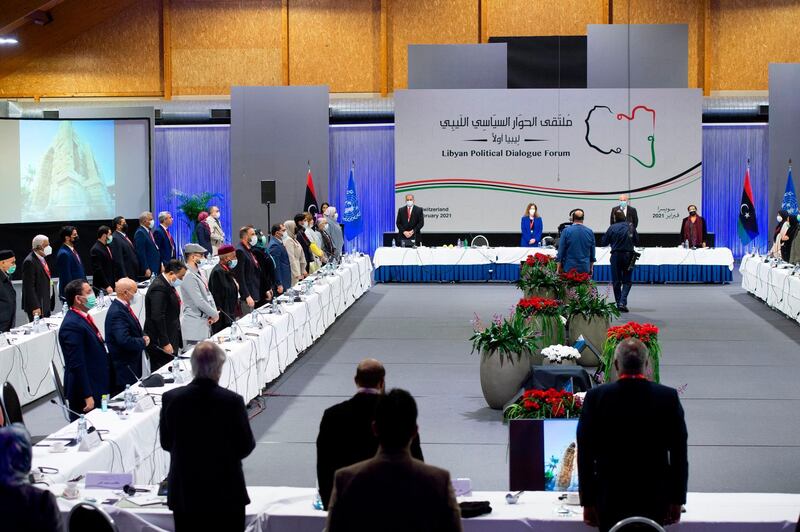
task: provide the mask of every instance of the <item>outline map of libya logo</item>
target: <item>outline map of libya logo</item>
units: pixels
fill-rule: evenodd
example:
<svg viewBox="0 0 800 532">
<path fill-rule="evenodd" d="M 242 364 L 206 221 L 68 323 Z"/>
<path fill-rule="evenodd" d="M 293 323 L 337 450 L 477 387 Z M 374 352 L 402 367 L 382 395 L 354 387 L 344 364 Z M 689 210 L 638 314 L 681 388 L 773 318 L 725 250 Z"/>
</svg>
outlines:
<svg viewBox="0 0 800 532">
<path fill-rule="evenodd" d="M 615 117 L 617 121 L 627 120 L 629 122 L 634 120 L 638 111 L 646 112 L 652 115 L 652 131 L 647 137 L 647 143 L 649 144 L 650 158 L 649 163 L 630 153 L 625 154 L 629 157 L 645 168 L 649 169 L 654 167 L 656 163 L 655 140 L 656 111 L 644 105 L 638 105 L 632 108 L 630 116 L 623 113 L 617 113 Z M 602 105 L 595 105 L 588 113 L 584 121 L 586 125 L 586 131 L 585 140 L 590 147 L 605 155 L 619 154 L 623 152 L 621 147 L 610 147 L 606 149 L 600 146 L 593 144 L 590 139 L 591 131 L 590 121 L 595 110 L 601 112 L 606 111 L 613 116 L 614 114 L 610 107 Z"/>
</svg>

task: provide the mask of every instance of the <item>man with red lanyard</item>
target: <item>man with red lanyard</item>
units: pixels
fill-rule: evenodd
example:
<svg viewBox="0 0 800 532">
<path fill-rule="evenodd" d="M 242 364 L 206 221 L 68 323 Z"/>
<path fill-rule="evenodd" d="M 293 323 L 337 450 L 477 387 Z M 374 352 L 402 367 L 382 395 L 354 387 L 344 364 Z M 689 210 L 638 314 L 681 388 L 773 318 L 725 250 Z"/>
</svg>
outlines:
<svg viewBox="0 0 800 532">
<path fill-rule="evenodd" d="M 103 337 L 89 312 L 97 304 L 93 289 L 85 279 L 76 279 L 68 283 L 64 288 L 64 297 L 70 308 L 63 320 L 59 330 L 58 337 L 65 364 L 64 377 L 65 395 L 71 410 L 78 412 L 88 412 L 100 405 L 101 396 L 111 393 L 109 359 Z M 70 414 L 71 420 L 76 418 L 75 414 Z"/>
<path fill-rule="evenodd" d="M 161 211 L 158 215 L 159 226 L 153 231 L 153 235 L 156 244 L 159 250 L 161 263 L 165 268 L 169 261 L 177 258 L 174 239 L 170 233 L 169 229 L 173 223 L 173 216 L 167 211 Z"/>
<path fill-rule="evenodd" d="M 32 250 L 24 260 L 22 267 L 22 308 L 27 313 L 29 321 L 34 321 L 34 317 L 38 315 L 42 318 L 49 317 L 53 308 L 54 300 L 52 273 L 46 258 L 52 254 L 52 248 L 49 243 L 48 237 L 44 235 L 38 235 L 33 238 L 32 245 Z"/>
<path fill-rule="evenodd" d="M 621 341 L 616 350 L 614 364 L 619 376 L 618 380 L 592 389 L 586 394 L 577 430 L 578 463 L 581 504 L 584 508 L 584 522 L 605 532 L 622 519 L 634 516 L 643 516 L 665 525 L 676 523 L 680 520 L 681 506 L 685 504 L 688 478 L 687 433 L 683 410 L 676 390 L 650 381 L 647 377 L 648 353 L 646 346 L 638 339 L 631 338 Z"/>
</svg>

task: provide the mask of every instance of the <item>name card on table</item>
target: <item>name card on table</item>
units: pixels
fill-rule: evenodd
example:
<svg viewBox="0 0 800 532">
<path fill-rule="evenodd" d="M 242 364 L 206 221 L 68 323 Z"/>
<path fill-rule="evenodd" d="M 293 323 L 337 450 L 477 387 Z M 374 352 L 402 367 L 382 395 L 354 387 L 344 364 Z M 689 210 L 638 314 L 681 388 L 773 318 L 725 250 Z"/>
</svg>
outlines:
<svg viewBox="0 0 800 532">
<path fill-rule="evenodd" d="M 85 482 L 85 487 L 88 489 L 96 488 L 103 489 L 122 489 L 124 486 L 133 484 L 133 473 L 116 473 L 94 472 L 87 472 Z"/>
<path fill-rule="evenodd" d="M 80 443 L 79 450 L 81 452 L 87 452 L 97 447 L 101 442 L 99 433 L 95 430 L 87 433 L 83 438 Z"/>
<path fill-rule="evenodd" d="M 135 412 L 144 412 L 150 409 L 155 406 L 155 403 L 152 396 L 148 394 L 143 396 L 139 398 L 134 409 Z"/>
<path fill-rule="evenodd" d="M 451 480 L 456 497 L 467 496 L 471 496 L 472 492 L 471 479 L 467 478 L 457 478 Z"/>
</svg>

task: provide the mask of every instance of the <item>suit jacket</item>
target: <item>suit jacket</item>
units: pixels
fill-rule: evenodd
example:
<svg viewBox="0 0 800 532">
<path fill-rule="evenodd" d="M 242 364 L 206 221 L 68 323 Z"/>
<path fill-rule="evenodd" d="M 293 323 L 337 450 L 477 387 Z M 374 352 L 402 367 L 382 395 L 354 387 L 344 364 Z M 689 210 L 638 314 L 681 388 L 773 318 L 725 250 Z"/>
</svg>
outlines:
<svg viewBox="0 0 800 532">
<path fill-rule="evenodd" d="M 183 312 L 181 320 L 181 329 L 184 340 L 197 342 L 210 338 L 210 333 L 209 319 L 219 316 L 214 299 L 208 287 L 208 282 L 200 271 L 187 266 L 187 272 L 180 287 L 183 303 Z"/>
<path fill-rule="evenodd" d="M 375 457 L 337 471 L 328 515 L 327 532 L 363 532 L 376 530 L 376 523 L 382 532 L 453 532 L 462 530 L 460 510 L 456 501 L 449 474 L 446 470 L 425 464 L 411 457 L 407 451 L 388 453 L 381 450 Z"/>
<path fill-rule="evenodd" d="M 161 263 L 165 265 L 172 259 L 176 259 L 176 251 L 174 241 L 171 235 L 159 223 L 153 231 L 153 236 L 158 247 L 160 256 Z"/>
<path fill-rule="evenodd" d="M 115 371 L 117 388 L 123 388 L 127 384 L 133 384 L 137 381 L 131 371 L 139 378 L 142 374 L 142 353 L 145 348 L 143 329 L 138 319 L 132 315 L 127 304 L 115 299 L 110 306 L 107 312 L 105 322 L 106 343 L 111 361 Z"/>
<path fill-rule="evenodd" d="M 110 245 L 113 254 L 114 264 L 114 279 L 115 281 L 121 278 L 126 277 L 135 280 L 141 275 L 140 268 L 135 246 L 125 233 L 116 230 L 113 234 L 114 237 Z"/>
<path fill-rule="evenodd" d="M 589 228 L 582 224 L 573 224 L 564 229 L 559 240 L 559 246 L 557 254 L 557 261 L 562 264 L 563 271 L 567 272 L 573 269 L 580 273 L 588 273 L 591 265 L 596 262 L 595 251 L 596 250 L 594 233 Z"/>
<path fill-rule="evenodd" d="M 236 252 L 237 264 L 233 271 L 239 286 L 240 297 L 244 300 L 248 297 L 252 297 L 254 301 L 259 301 L 269 288 L 262 289 L 261 284 L 261 278 L 260 265 L 253 251 L 255 247 L 246 248 L 240 241 L 236 246 Z"/>
<path fill-rule="evenodd" d="M 625 211 L 626 215 L 626 222 L 633 224 L 634 229 L 638 228 L 638 214 L 636 209 L 628 204 Z M 617 222 L 614 219 L 614 215 L 615 211 L 620 210 L 620 206 L 616 206 L 611 209 L 610 218 L 610 226 Z"/>
<path fill-rule="evenodd" d="M 108 246 L 96 241 L 90 251 L 93 278 L 92 285 L 99 290 L 104 290 L 108 287 L 114 288 L 114 266 L 113 253 Z"/>
<path fill-rule="evenodd" d="M 413 205 L 410 218 L 409 219 L 407 207 L 403 205 L 398 211 L 396 221 L 396 226 L 398 230 L 399 238 L 406 238 L 401 234 L 405 231 L 410 230 L 414 231 L 413 239 L 419 244 L 421 230 L 424 225 L 424 214 L 422 208 L 416 205 Z"/>
<path fill-rule="evenodd" d="M 601 528 L 607 528 L 623 518 L 639 514 L 661 522 L 668 504 L 683 504 L 686 500 L 688 472 L 687 451 L 687 433 L 683 411 L 676 390 L 642 379 L 624 379 L 591 389 L 586 395 L 577 430 L 578 461 L 581 501 L 583 505 L 597 506 Z"/>
<path fill-rule="evenodd" d="M 521 218 L 521 236 L 520 247 L 531 247 L 530 240 L 535 238 L 536 242 L 532 245 L 536 247 L 541 246 L 543 227 L 543 223 L 541 217 L 535 217 L 533 221 L 533 228 L 531 228 L 531 221 L 530 217 L 526 215 Z"/>
<path fill-rule="evenodd" d="M 170 466 L 168 479 L 168 507 L 174 511 L 188 512 L 194 510 L 207 511 L 211 508 L 232 508 L 243 507 L 249 503 L 241 461 L 253 451 L 255 443 L 244 402 L 241 396 L 220 386 L 210 379 L 197 378 L 187 385 L 164 393 L 160 415 L 160 440 L 162 448 L 170 453 Z M 209 482 L 213 482 L 213 489 L 209 489 Z"/>
<path fill-rule="evenodd" d="M 155 242 L 154 236 L 151 231 L 141 225 L 136 231 L 134 235 L 134 239 L 139 267 L 139 275 L 144 276 L 147 269 L 151 270 L 151 274 L 159 275 L 161 263 L 159 248 Z"/>
<path fill-rule="evenodd" d="M 271 236 L 268 247 L 268 251 L 274 260 L 276 265 L 276 284 L 283 286 L 284 290 L 288 289 L 292 286 L 291 281 L 291 268 L 287 251 L 283 244 L 277 240 L 274 236 Z"/>
<path fill-rule="evenodd" d="M 231 318 L 236 318 L 236 310 L 239 297 L 239 291 L 238 286 L 232 271 L 225 269 L 221 264 L 217 264 L 212 270 L 209 279 L 209 288 L 213 296 L 216 308 L 224 312 L 220 313 L 219 320 L 212 325 L 212 335 L 231 325 Z"/>
<path fill-rule="evenodd" d="M 264 293 L 268 290 L 274 290 L 276 284 L 275 281 L 276 277 L 275 273 L 276 269 L 275 262 L 267 250 L 257 246 L 251 248 L 260 266 L 260 274 L 262 293 Z"/>
<path fill-rule="evenodd" d="M 213 252 L 211 237 L 211 231 L 210 227 L 207 223 L 197 222 L 195 229 L 195 235 L 197 239 L 197 243 L 204 248 L 207 252 L 210 257 Z"/>
<path fill-rule="evenodd" d="M 62 245 L 57 253 L 56 260 L 57 268 L 59 279 L 59 297 L 64 298 L 64 287 L 71 281 L 75 279 L 86 279 L 85 271 L 80 258 L 76 255 L 77 251 L 74 254 L 67 245 Z"/>
<path fill-rule="evenodd" d="M 324 506 L 327 510 L 333 486 L 334 475 L 337 470 L 374 457 L 378 449 L 378 441 L 372 430 L 375 408 L 380 396 L 376 394 L 358 393 L 351 398 L 328 408 L 323 415 L 316 444 L 317 450 L 317 477 L 320 496 Z M 418 434 L 412 442 L 411 449 L 412 458 L 423 460 Z"/>
<path fill-rule="evenodd" d="M 58 332 L 59 343 L 65 360 L 64 381 L 65 394 L 73 408 L 78 404 L 83 405 L 82 400 L 90 396 L 94 398 L 95 405 L 101 405 L 101 395 L 110 393 L 110 382 L 109 357 L 104 343 L 87 321 L 73 310 L 69 310 L 64 318 Z"/>
<path fill-rule="evenodd" d="M 16 293 L 11 280 L 6 273 L 0 270 L 0 332 L 6 332 L 16 325 Z"/>
<path fill-rule="evenodd" d="M 165 278 L 163 274 L 159 274 L 151 283 L 145 296 L 145 317 L 144 333 L 151 338 L 150 346 L 162 347 L 170 343 L 176 352 L 183 346 L 180 318 L 180 300 L 176 290 Z"/>
<path fill-rule="evenodd" d="M 32 251 L 24 260 L 22 266 L 22 308 L 26 313 L 31 314 L 34 309 L 41 309 L 42 317 L 49 317 L 54 305 L 54 295 L 51 283 L 51 278 L 45 270 L 37 254 Z"/>
<path fill-rule="evenodd" d="M 18 532 L 62 532 L 63 528 L 62 519 L 55 496 L 49 491 L 27 484 L 17 486 L 0 486 L 0 513 L 3 517 L 3 529 Z"/>
</svg>

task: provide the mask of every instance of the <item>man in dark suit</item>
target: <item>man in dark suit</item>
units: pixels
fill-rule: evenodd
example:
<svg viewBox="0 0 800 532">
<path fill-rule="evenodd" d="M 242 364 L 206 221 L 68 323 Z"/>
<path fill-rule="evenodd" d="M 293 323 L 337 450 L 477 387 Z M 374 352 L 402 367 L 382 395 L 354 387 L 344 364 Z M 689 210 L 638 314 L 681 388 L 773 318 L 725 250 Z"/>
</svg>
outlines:
<svg viewBox="0 0 800 532">
<path fill-rule="evenodd" d="M 223 245 L 218 248 L 219 263 L 213 268 L 209 277 L 209 289 L 212 294 L 217 309 L 221 311 L 219 320 L 211 325 L 211 331 L 214 335 L 232 324 L 231 319 L 237 316 L 236 310 L 239 297 L 239 286 L 232 270 L 237 266 L 238 261 L 234 247 L 230 245 Z"/>
<path fill-rule="evenodd" d="M 153 274 L 157 275 L 163 271 L 163 266 L 161 263 L 159 247 L 156 243 L 153 233 L 153 229 L 155 224 L 152 213 L 145 211 L 140 215 L 139 219 L 140 225 L 137 229 L 134 235 L 134 239 L 139 267 L 139 275 L 145 278 L 150 278 Z"/>
<path fill-rule="evenodd" d="M 260 265 L 252 249 L 257 241 L 254 228 L 250 226 L 244 226 L 239 231 L 240 242 L 236 244 L 236 254 L 237 264 L 233 271 L 239 286 L 242 314 L 247 315 L 256 308 L 256 303 L 263 299 L 270 286 L 262 289 Z"/>
<path fill-rule="evenodd" d="M 275 291 L 276 277 L 276 265 L 267 248 L 268 244 L 268 240 L 261 230 L 256 229 L 257 244 L 251 248 L 260 266 L 260 279 L 261 287 L 263 287 L 261 300 L 256 302 L 256 307 L 261 307 L 271 300 Z"/>
<path fill-rule="evenodd" d="M 108 356 L 103 338 L 93 319 L 89 314 L 89 310 L 95 306 L 96 300 L 93 290 L 85 279 L 76 279 L 67 284 L 64 290 L 66 301 L 70 308 L 63 320 L 58 333 L 59 344 L 65 360 L 64 381 L 65 394 L 69 404 L 69 408 L 77 412 L 88 412 L 100 404 L 102 395 L 110 393 L 110 374 Z M 76 415 L 70 414 L 72 420 L 76 419 Z"/>
<path fill-rule="evenodd" d="M 606 531 L 622 519 L 633 516 L 644 516 L 664 524 L 676 523 L 680 520 L 681 505 L 685 503 L 688 477 L 687 434 L 683 411 L 676 390 L 647 380 L 645 376 L 647 361 L 647 349 L 639 339 L 626 339 L 617 346 L 614 364 L 620 376 L 618 381 L 594 388 L 587 393 L 577 429 L 578 458 L 580 493 L 586 523 Z"/>
<path fill-rule="evenodd" d="M 364 532 L 379 529 L 386 532 L 403 531 L 428 532 L 453 532 L 462 530 L 459 506 L 456 501 L 449 473 L 445 470 L 428 465 L 412 457 L 409 450 L 413 438 L 417 431 L 417 406 L 412 396 L 404 390 L 394 389 L 378 401 L 375 412 L 374 429 L 379 442 L 378 452 L 373 458 L 341 469 L 336 472 L 327 521 L 327 532 Z"/>
<path fill-rule="evenodd" d="M 32 250 L 24 260 L 22 268 L 22 309 L 27 313 L 29 321 L 33 321 L 35 316 L 50 317 L 54 304 L 54 294 L 50 268 L 46 258 L 52 254 L 52 249 L 49 243 L 49 239 L 44 235 L 37 235 L 32 242 Z"/>
<path fill-rule="evenodd" d="M 16 269 L 16 260 L 13 251 L 9 250 L 0 250 L 0 333 L 8 331 L 15 326 L 16 316 L 16 292 L 14 288 L 10 277 Z"/>
<path fill-rule="evenodd" d="M 284 289 L 290 288 L 292 284 L 291 279 L 291 268 L 287 250 L 281 241 L 286 231 L 284 224 L 274 224 L 271 228 L 270 232 L 271 236 L 268 246 L 268 252 L 275 262 L 275 266 L 276 290 L 279 295 L 283 293 Z"/>
<path fill-rule="evenodd" d="M 64 226 L 59 233 L 62 241 L 62 245 L 57 253 L 56 262 L 59 278 L 59 298 L 64 299 L 64 290 L 66 285 L 73 280 L 78 279 L 85 279 L 86 276 L 82 261 L 75 247 L 79 239 L 78 232 L 74 226 Z"/>
<path fill-rule="evenodd" d="M 638 243 L 638 234 L 635 228 L 631 223 L 626 221 L 624 212 L 617 209 L 614 213 L 615 222 L 610 226 L 602 239 L 602 246 L 610 246 L 610 264 L 613 289 L 617 307 L 622 312 L 629 312 L 627 305 L 628 296 L 632 286 L 632 279 L 633 269 L 631 265 L 635 251 L 635 247 Z"/>
<path fill-rule="evenodd" d="M 623 212 L 624 216 L 623 220 L 632 225 L 634 229 L 638 229 L 638 214 L 635 208 L 629 205 L 629 198 L 627 194 L 623 194 L 619 196 L 619 203 L 611 209 L 610 221 L 610 225 L 616 223 L 614 216 L 615 211 L 619 210 Z"/>
<path fill-rule="evenodd" d="M 159 275 L 151 282 L 145 297 L 145 317 L 144 334 L 151 338 L 147 351 L 153 371 L 170 362 L 177 355 L 183 344 L 180 322 L 181 301 L 177 289 L 186 273 L 186 265 L 181 261 L 174 259 L 168 262 L 163 273 Z"/>
<path fill-rule="evenodd" d="M 171 260 L 177 258 L 175 243 L 169 229 L 173 222 L 172 214 L 166 211 L 161 211 L 158 216 L 159 224 L 153 233 L 154 238 L 159 250 L 161 263 L 165 266 Z"/>
<path fill-rule="evenodd" d="M 379 361 L 374 359 L 366 359 L 359 363 L 355 377 L 357 392 L 352 398 L 328 408 L 323 415 L 316 444 L 317 450 L 317 475 L 320 497 L 325 508 L 328 508 L 335 472 L 339 469 L 373 457 L 378 449 L 378 440 L 372 428 L 376 404 L 385 390 L 385 369 Z M 423 458 L 418 435 L 414 435 L 410 450 L 411 456 L 422 462 Z"/>
<path fill-rule="evenodd" d="M 408 194 L 405 196 L 406 204 L 398 210 L 396 221 L 396 226 L 398 230 L 400 242 L 412 240 L 415 245 L 420 245 L 420 240 L 421 230 L 424 225 L 424 214 L 422 208 L 416 206 L 413 194 Z"/>
<path fill-rule="evenodd" d="M 117 297 L 112 303 L 107 312 L 105 323 L 106 343 L 115 374 L 115 389 L 112 394 L 116 394 L 125 389 L 125 384 L 134 384 L 142 375 L 142 354 L 150 340 L 144 333 L 138 317 L 131 306 L 139 296 L 136 282 L 127 278 L 122 278 L 116 282 L 115 289 Z"/>
<path fill-rule="evenodd" d="M 139 262 L 137 256 L 135 246 L 126 233 L 128 227 L 126 219 L 121 216 L 116 216 L 112 222 L 113 234 L 113 239 L 110 243 L 111 250 L 114 258 L 114 271 L 115 281 L 124 278 L 129 278 L 135 280 L 140 276 Z"/>
<path fill-rule="evenodd" d="M 226 531 L 242 531 L 245 526 L 245 507 L 249 502 L 241 461 L 256 447 L 242 396 L 217 385 L 227 356 L 217 344 L 203 340 L 194 347 L 191 359 L 192 370 L 195 377 L 191 384 L 164 392 L 160 417 L 160 440 L 162 448 L 170 453 L 170 466 L 168 478 L 168 506 L 173 512 L 176 532 L 203 530 Z M 209 490 L 209 480 L 213 480 L 214 488 Z"/>
<path fill-rule="evenodd" d="M 90 251 L 90 256 L 92 268 L 92 283 L 93 287 L 110 295 L 113 293 L 114 277 L 114 258 L 109 243 L 112 239 L 112 233 L 110 227 L 104 225 L 99 227 L 97 233 L 98 237 Z"/>
</svg>

